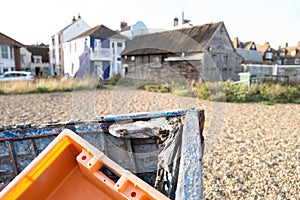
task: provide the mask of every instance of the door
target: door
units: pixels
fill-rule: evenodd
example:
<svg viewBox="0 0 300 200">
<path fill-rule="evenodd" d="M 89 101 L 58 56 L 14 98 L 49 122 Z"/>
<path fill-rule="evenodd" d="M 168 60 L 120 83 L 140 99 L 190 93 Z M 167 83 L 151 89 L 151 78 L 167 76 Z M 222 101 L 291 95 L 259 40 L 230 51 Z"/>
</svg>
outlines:
<svg viewBox="0 0 300 200">
<path fill-rule="evenodd" d="M 103 73 L 103 77 L 104 79 L 108 79 L 110 76 L 110 70 L 111 66 L 109 61 L 103 61 L 102 65 Z"/>
</svg>

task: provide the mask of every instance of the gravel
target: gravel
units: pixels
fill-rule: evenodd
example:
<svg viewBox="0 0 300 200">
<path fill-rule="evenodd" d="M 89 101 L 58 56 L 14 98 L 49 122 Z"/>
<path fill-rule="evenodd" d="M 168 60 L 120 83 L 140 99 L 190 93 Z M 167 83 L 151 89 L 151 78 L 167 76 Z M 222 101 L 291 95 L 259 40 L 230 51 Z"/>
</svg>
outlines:
<svg viewBox="0 0 300 200">
<path fill-rule="evenodd" d="M 116 89 L 109 90 L 83 91 L 60 93 L 16 95 L 0 95 L 0 125 L 9 125 L 27 122 L 32 123 L 46 123 L 52 120 L 66 121 L 73 118 L 88 119 L 109 114 L 165 110 L 183 108 L 202 107 L 205 111 L 206 120 L 204 129 L 205 143 L 205 152 L 203 160 L 203 173 L 204 199 L 300 199 L 300 104 L 277 104 L 270 106 L 262 105 L 257 103 L 241 104 L 203 101 L 192 98 L 176 97 L 171 94 L 150 93 L 142 90 Z"/>
</svg>

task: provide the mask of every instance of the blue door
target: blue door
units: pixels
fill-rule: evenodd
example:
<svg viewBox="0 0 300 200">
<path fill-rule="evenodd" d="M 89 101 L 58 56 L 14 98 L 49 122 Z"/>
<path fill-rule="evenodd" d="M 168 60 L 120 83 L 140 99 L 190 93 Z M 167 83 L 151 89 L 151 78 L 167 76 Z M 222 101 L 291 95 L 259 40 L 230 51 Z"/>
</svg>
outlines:
<svg viewBox="0 0 300 200">
<path fill-rule="evenodd" d="M 102 65 L 103 69 L 103 77 L 104 79 L 108 79 L 110 76 L 110 66 L 111 68 L 110 63 L 109 61 L 103 61 Z"/>
</svg>

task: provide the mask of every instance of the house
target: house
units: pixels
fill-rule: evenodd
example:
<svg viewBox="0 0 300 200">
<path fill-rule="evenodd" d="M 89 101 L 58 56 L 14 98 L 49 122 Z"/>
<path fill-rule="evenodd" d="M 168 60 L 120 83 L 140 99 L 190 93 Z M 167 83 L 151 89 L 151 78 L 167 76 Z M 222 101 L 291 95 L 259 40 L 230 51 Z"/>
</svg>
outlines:
<svg viewBox="0 0 300 200">
<path fill-rule="evenodd" d="M 252 41 L 244 42 L 239 41 L 238 37 L 235 37 L 233 41 L 233 45 L 236 49 L 236 51 L 243 59 L 242 64 L 243 72 L 248 72 L 256 79 L 262 78 L 266 76 L 270 76 L 274 74 L 275 70 L 277 52 L 272 48 L 271 48 L 269 43 L 265 43 L 264 45 L 259 45 L 254 43 L 256 42 Z"/>
<path fill-rule="evenodd" d="M 277 53 L 275 49 L 271 48 L 271 44 L 270 46 L 269 42 L 264 43 L 266 44 L 260 45 L 256 44 L 256 49 L 262 53 L 263 60 L 269 62 L 276 61 Z"/>
<path fill-rule="evenodd" d="M 7 71 L 21 70 L 21 69 L 20 48 L 24 46 L 24 45 L 19 42 L 0 32 L 0 74 L 1 74 Z"/>
<path fill-rule="evenodd" d="M 51 73 L 50 69 L 49 54 L 49 45 L 41 44 L 39 45 L 26 45 L 22 51 L 21 55 L 21 59 L 22 67 L 25 71 L 30 71 L 37 77 L 48 77 Z M 29 58 L 28 60 L 28 56 L 30 56 Z"/>
<path fill-rule="evenodd" d="M 297 46 L 288 46 L 288 43 L 285 44 L 287 45 L 283 48 L 280 47 L 278 48 L 279 56 L 278 55 L 279 59 L 278 59 L 279 64 L 286 65 L 300 65 L 300 41 L 299 41 Z"/>
<path fill-rule="evenodd" d="M 160 32 L 139 36 L 128 42 L 126 49 L 122 53 L 122 63 L 126 76 L 137 79 L 164 80 L 172 77 L 176 77 L 180 76 L 189 81 L 217 81 L 231 79 L 238 80 L 238 73 L 242 70 L 240 65 L 242 59 L 235 51 L 225 26 L 223 22 L 217 22 L 203 25 Z"/>
<path fill-rule="evenodd" d="M 141 21 L 139 21 L 132 25 L 128 25 L 127 22 L 121 20 L 119 33 L 125 36 L 130 39 L 132 39 L 137 36 L 148 34 L 148 29 L 145 24 Z"/>
<path fill-rule="evenodd" d="M 252 50 L 257 50 L 256 45 L 254 41 L 242 42 L 237 38 L 239 37 L 235 37 L 232 43 L 233 43 L 234 48 L 237 49 Z"/>
<path fill-rule="evenodd" d="M 78 18 L 73 17 L 72 22 L 72 23 L 67 26 L 60 31 L 55 34 L 51 37 L 50 50 L 50 63 L 51 67 L 50 68 L 51 74 L 62 75 L 64 74 L 64 54 L 63 43 L 73 38 L 90 29 L 90 26 L 82 19 L 80 15 L 78 15 Z"/>
<path fill-rule="evenodd" d="M 89 73 L 87 74 L 96 73 L 100 77 L 106 79 L 111 77 L 115 74 L 121 74 L 121 58 L 120 54 L 125 48 L 125 43 L 127 38 L 114 31 L 103 25 L 100 25 L 90 29 L 74 38 L 64 43 L 63 46 L 65 50 L 65 74 L 70 77 L 74 77 L 76 75 L 81 76 L 84 74 Z"/>
</svg>

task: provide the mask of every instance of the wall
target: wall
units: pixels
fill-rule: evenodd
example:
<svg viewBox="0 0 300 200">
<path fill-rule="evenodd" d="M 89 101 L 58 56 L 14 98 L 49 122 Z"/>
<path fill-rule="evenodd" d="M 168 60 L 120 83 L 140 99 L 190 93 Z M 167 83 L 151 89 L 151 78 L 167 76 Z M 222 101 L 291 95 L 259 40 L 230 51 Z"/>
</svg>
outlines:
<svg viewBox="0 0 300 200">
<path fill-rule="evenodd" d="M 30 68 L 31 60 L 31 52 L 30 52 L 24 47 L 23 47 L 20 49 L 21 57 L 23 57 L 23 63 L 21 59 L 21 68 L 23 69 Z"/>
<path fill-rule="evenodd" d="M 135 56 L 133 61 L 132 57 L 122 57 L 122 62 L 123 66 L 128 66 L 129 71 L 126 76 L 127 77 L 136 79 L 147 80 L 162 82 L 166 81 L 179 80 L 198 81 L 202 80 L 201 76 L 199 72 L 202 65 L 202 61 L 164 61 L 164 57 L 165 58 L 169 56 L 175 56 L 171 54 L 167 55 L 145 55 Z"/>
<path fill-rule="evenodd" d="M 89 37 L 84 37 L 82 38 L 81 38 L 67 42 L 63 44 L 64 48 L 65 66 L 64 73 L 70 75 L 68 76 L 73 77 L 79 68 L 80 64 L 79 62 L 79 58 L 82 53 L 84 53 L 85 47 L 85 43 L 88 44 L 89 44 Z M 76 45 L 76 52 L 75 49 L 75 43 Z M 87 47 L 89 51 L 89 46 L 87 46 Z M 73 73 L 72 70 L 72 65 L 73 67 Z"/>
<path fill-rule="evenodd" d="M 15 70 L 21 70 L 21 60 L 20 51 L 20 47 L 14 47 L 13 50 L 14 54 L 15 66 Z"/>
<path fill-rule="evenodd" d="M 233 80 L 239 80 L 238 73 L 242 71 L 241 64 L 242 59 L 237 56 L 227 31 L 223 23 L 217 30 L 214 34 L 210 41 L 208 42 L 206 50 L 208 51 L 208 53 L 213 61 L 216 65 L 217 69 L 211 69 L 214 70 L 218 70 L 222 78 L 222 80 L 232 79 Z M 210 74 L 217 74 L 217 72 L 210 72 Z M 217 77 L 213 78 L 214 79 Z"/>
</svg>

